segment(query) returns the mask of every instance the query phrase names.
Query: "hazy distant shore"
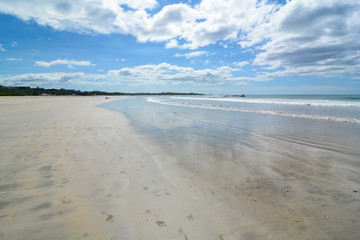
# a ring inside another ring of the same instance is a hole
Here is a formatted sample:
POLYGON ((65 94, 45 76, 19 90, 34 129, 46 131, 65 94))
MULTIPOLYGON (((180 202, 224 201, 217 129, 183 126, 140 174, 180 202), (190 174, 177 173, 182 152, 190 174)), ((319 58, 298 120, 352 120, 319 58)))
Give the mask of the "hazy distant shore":
MULTIPOLYGON (((192 132, 191 119, 179 112, 165 110, 162 115, 147 116, 170 135, 169 139, 162 137, 155 141, 150 135, 141 134, 141 129, 122 113, 97 107, 112 100, 96 97, 0 97, 0 238, 7 239, 290 239, 352 239, 359 234, 359 181, 356 177, 359 169, 356 157, 360 153, 349 145, 341 146, 342 142, 323 138, 310 132, 303 135, 293 135, 289 132, 275 136, 258 134, 256 129, 245 128, 228 130, 241 131, 241 138, 227 140, 226 135, 216 135, 221 130, 211 127, 209 139, 217 138, 216 146, 192 132), (189 135, 184 131, 179 134, 171 129, 177 124, 190 131, 189 135), (185 140, 179 145, 174 139, 185 140)), ((254 123, 253 119, 242 115, 242 124, 254 123)), ((211 114, 206 111, 206 122, 198 122, 211 125, 211 114)), ((214 123, 229 128, 223 120, 214 123)), ((151 107, 143 113, 155 112, 151 107)), ((260 123, 265 116, 254 119, 260 123)), ((138 117, 144 118, 139 112, 138 117)))

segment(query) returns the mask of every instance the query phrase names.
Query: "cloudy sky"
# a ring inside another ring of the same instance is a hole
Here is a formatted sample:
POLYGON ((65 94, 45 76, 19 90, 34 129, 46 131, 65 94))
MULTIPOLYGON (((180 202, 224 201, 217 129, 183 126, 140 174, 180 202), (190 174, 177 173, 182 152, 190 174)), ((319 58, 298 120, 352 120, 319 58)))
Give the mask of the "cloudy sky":
POLYGON ((0 0, 0 85, 11 86, 23 86, 131 92, 159 92, 164 91, 236 94, 269 94, 360 93, 360 0, 221 0, 58 0, 0 0))

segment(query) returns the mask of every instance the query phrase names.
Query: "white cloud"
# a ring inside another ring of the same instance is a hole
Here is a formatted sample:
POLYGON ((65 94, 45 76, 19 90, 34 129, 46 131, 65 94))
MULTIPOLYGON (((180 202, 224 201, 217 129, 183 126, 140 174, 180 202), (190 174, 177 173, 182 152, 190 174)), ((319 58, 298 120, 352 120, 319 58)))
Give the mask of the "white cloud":
POLYGON ((61 73, 55 72, 57 73, 35 73, 37 74, 32 73, 22 74, 11 76, 0 76, 0 81, 3 85, 12 86, 16 86, 27 85, 32 86, 36 85, 59 84, 69 83, 73 81, 74 79, 78 79, 78 80, 85 76, 85 74, 83 73, 61 73))
POLYGON ((2 47, 2 44, 0 44, 0 51, 5 52, 7 50, 2 47))
POLYGON ((184 54, 182 54, 177 53, 173 56, 178 57, 184 57, 188 58, 197 57, 204 55, 207 55, 207 52, 205 51, 197 51, 193 52, 184 54))
POLYGON ((6 58, 6 61, 20 61, 23 59, 21 58, 6 58))
POLYGON ((107 85, 132 84, 143 85, 154 84, 156 85, 169 83, 178 84, 206 85, 229 84, 240 85, 247 84, 254 81, 264 81, 270 79, 267 77, 240 77, 235 74, 239 69, 228 67, 221 67, 213 69, 208 68, 196 70, 196 69, 189 67, 183 67, 166 63, 162 63, 155 65, 151 64, 138 66, 130 68, 123 68, 109 71, 103 74, 88 74, 80 72, 74 73, 54 72, 56 73, 32 73, 9 76, 0 76, 0 84, 8 86, 21 85, 35 86, 38 85, 66 85, 64 84, 81 85, 85 84, 94 85, 107 85))
MULTIPOLYGON (((75 31, 80 33, 97 34, 108 34, 112 33, 129 34, 136 37, 139 42, 164 42, 167 48, 193 49, 217 43, 227 47, 230 42, 238 42, 243 50, 255 54, 253 64, 264 67, 264 71, 277 70, 277 74, 321 75, 326 76, 360 72, 360 4, 359 0, 348 0, 344 1, 332 0, 321 1, 307 0, 297 0, 287 1, 283 4, 278 4, 274 1, 260 0, 228 0, 224 1, 212 0, 203 0, 198 4, 192 6, 188 4, 169 4, 162 7, 154 0, 55 0, 51 1, 35 0, 2 0, 0 4, 0 12, 14 15, 26 21, 32 20, 43 26, 49 26, 58 30, 75 31), (281 68, 285 70, 280 73, 281 68)), ((1 44, 0 51, 5 51, 1 44)))
POLYGON ((211 68, 197 70, 190 67, 182 67, 166 63, 162 63, 157 65, 151 65, 153 64, 139 66, 131 68, 124 68, 117 70, 113 70, 109 71, 106 77, 114 82, 144 84, 163 84, 171 82, 177 84, 183 83, 187 84, 200 85, 233 84, 247 84, 248 82, 269 80, 269 77, 237 77, 234 73, 239 70, 229 67, 221 67, 214 69, 209 69, 211 68))
POLYGON ((141 42, 151 41, 166 42, 168 47, 176 47, 195 49, 221 40, 236 39, 240 31, 246 31, 252 26, 264 21, 264 16, 273 9, 273 5, 258 3, 258 0, 244 0, 240 2, 235 0, 221 1, 211 0, 204 0, 199 4, 193 7, 182 3, 166 5, 159 9, 155 14, 151 15, 148 10, 152 10, 159 5, 155 0, 79 0, 75 1, 63 0, 44 1, 40 0, 19 0, 15 1, 5 0, 0 2, 0 12, 14 15, 25 21, 33 20, 44 26, 49 26, 59 30, 74 31, 82 33, 99 33, 104 34, 115 33, 132 34, 141 42), (181 39, 187 41, 179 46, 177 41, 181 39))
POLYGON ((289 74, 312 75, 320 75, 325 76, 340 75, 349 72, 360 72, 360 46, 359 42, 360 36, 360 3, 358 0, 340 1, 333 0, 323 1, 317 1, 307 0, 297 1, 293 0, 282 7, 272 17, 270 21, 255 28, 248 34, 245 41, 239 43, 244 47, 252 46, 259 43, 258 51, 260 50, 253 63, 271 69, 285 68, 285 70, 276 72, 276 74, 289 75, 289 74))
POLYGON ((95 65, 90 63, 92 62, 86 61, 80 61, 72 60, 62 59, 58 59, 50 62, 40 61, 35 61, 35 64, 38 66, 44 67, 48 67, 56 65, 67 65, 69 69, 70 68, 73 68, 74 65, 79 66, 91 66, 95 65))
POLYGON ((176 39, 171 39, 170 41, 166 43, 166 48, 178 48, 179 47, 178 42, 176 39))
POLYGON ((249 62, 247 61, 242 61, 240 62, 236 62, 232 63, 233 65, 239 67, 243 67, 249 64, 249 62))
POLYGON ((270 4, 266 4, 262 1, 252 0, 245 0, 241 1, 233 0, 226 1, 208 0, 204 0, 195 8, 197 11, 197 20, 192 29, 183 33, 181 37, 189 42, 189 48, 193 49, 215 43, 219 41, 230 40, 237 40, 241 32, 247 32, 253 27, 265 21, 268 14, 274 10, 274 5, 270 4))
POLYGON ((266 1, 248 0, 244 0, 240 2, 235 0, 222 1, 212 0, 203 0, 201 3, 193 7, 183 4, 175 4, 166 6, 159 12, 153 16, 146 19, 147 24, 139 25, 134 34, 141 42, 150 41, 166 41, 166 48, 196 49, 203 46, 217 43, 218 41, 231 40, 235 41, 240 37, 240 33, 248 31, 252 29, 252 27, 260 24, 267 20, 269 14, 276 10, 276 5, 263 3, 266 1), (186 41, 180 45, 179 40, 186 41))
POLYGON ((25 21, 34 20, 39 24, 45 26, 50 26, 55 29, 60 30, 74 31, 84 33, 110 33, 115 31, 119 27, 115 25, 117 18, 123 13, 122 8, 118 5, 118 1, 112 0, 92 0, 94 1, 82 0, 73 1, 65 0, 55 0, 51 1, 35 0, 18 0, 16 1, 6 0, 0 2, 0 12, 8 14, 12 14, 25 21))
POLYGON ((12 42, 11 45, 13 47, 15 47, 19 44, 16 42, 12 42))
POLYGON ((126 5, 131 8, 136 9, 152 9, 158 5, 157 1, 155 0, 120 0, 119 3, 121 5, 126 5))
MULTIPOLYGON (((165 6, 157 13, 153 17, 146 16, 146 18, 143 18, 140 24, 133 25, 133 35, 135 35, 140 42, 152 41, 159 42, 166 41, 180 37, 187 31, 193 28, 198 12, 194 9, 184 4, 174 4, 165 6)), ((173 40, 171 44, 176 44, 173 40)))

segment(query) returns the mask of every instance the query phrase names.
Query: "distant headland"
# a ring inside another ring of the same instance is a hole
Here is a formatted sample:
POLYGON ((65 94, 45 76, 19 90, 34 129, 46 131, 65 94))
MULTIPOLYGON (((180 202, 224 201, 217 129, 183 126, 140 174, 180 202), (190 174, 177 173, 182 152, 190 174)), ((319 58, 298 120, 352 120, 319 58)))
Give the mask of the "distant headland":
POLYGON ((54 89, 38 88, 40 87, 34 88, 24 86, 14 87, 8 87, 0 85, 0 96, 65 96, 69 95, 76 96, 121 96, 125 95, 129 96, 144 95, 205 95, 203 94, 190 92, 190 93, 167 92, 153 93, 140 92, 136 93, 115 92, 95 91, 84 91, 68 89, 54 89))
POLYGON ((226 95, 223 97, 246 97, 246 95, 244 94, 240 94, 242 95, 226 95))

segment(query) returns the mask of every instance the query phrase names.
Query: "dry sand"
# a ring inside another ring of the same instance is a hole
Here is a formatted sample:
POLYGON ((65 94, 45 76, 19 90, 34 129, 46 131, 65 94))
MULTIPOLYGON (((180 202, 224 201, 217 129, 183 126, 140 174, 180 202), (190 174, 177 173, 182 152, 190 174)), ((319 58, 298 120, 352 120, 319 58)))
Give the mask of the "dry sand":
MULTIPOLYGON (((0 239, 290 239, 327 239, 334 237, 325 232, 331 229, 342 229, 339 233, 341 239, 346 239, 346 229, 352 230, 351 237, 360 219, 356 213, 348 218, 349 227, 336 225, 336 216, 330 215, 341 211, 328 209, 332 202, 325 206, 315 204, 319 195, 315 195, 308 203, 296 201, 309 192, 294 183, 292 188, 272 182, 243 183, 238 190, 229 186, 220 188, 197 177, 196 173, 188 171, 149 139, 135 131, 125 117, 120 113, 95 106, 111 100, 98 97, 0 97, 0 239), (307 209, 312 211, 305 213, 297 209, 307 209), (306 204, 313 204, 311 208, 306 204)), ((290 168, 285 163, 278 166, 278 170, 288 174, 290 168)), ((356 200, 352 191, 346 199, 356 200)), ((225 181, 227 176, 219 177, 219 181, 225 181)))

